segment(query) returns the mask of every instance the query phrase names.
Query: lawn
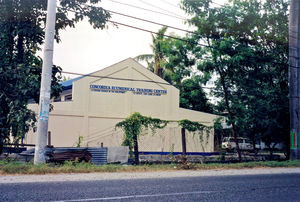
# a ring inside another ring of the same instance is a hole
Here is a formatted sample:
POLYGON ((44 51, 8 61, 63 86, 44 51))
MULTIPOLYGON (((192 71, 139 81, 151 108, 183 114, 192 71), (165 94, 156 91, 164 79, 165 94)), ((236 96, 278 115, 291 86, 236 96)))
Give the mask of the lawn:
POLYGON ((118 165, 114 164, 102 165, 94 165, 90 163, 84 163, 72 162, 68 161, 63 164, 56 164, 52 163, 40 165, 34 165, 31 163, 23 163, 11 161, 0 161, 0 174, 4 175, 11 174, 37 174, 70 173, 80 173, 103 172, 128 172, 159 171, 182 170, 186 169, 197 170, 220 169, 234 169, 255 168, 259 168, 266 167, 264 168, 279 167, 300 167, 300 161, 265 161, 255 162, 233 163, 224 164, 220 163, 209 163, 205 164, 195 163, 173 164, 146 164, 135 166, 137 165, 118 165))

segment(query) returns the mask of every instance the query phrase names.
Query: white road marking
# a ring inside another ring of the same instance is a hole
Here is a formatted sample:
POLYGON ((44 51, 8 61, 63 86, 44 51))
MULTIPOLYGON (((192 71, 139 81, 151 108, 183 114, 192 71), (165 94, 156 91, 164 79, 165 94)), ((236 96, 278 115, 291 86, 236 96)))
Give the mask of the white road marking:
POLYGON ((157 194, 142 195, 138 195, 120 196, 112 197, 96 198, 78 199, 66 200, 54 201, 57 202, 64 202, 81 201, 95 201, 112 200, 128 199, 133 198, 143 198, 152 197, 169 196, 187 195, 196 194, 208 194, 217 192, 215 191, 196 191, 194 192, 183 192, 175 193, 157 194))

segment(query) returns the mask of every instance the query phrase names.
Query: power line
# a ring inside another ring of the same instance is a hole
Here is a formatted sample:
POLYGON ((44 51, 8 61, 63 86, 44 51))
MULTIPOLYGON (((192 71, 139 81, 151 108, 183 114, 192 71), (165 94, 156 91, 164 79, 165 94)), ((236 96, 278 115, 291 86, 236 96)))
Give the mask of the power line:
MULTIPOLYGON (((114 133, 108 133, 103 135, 102 135, 96 138, 96 139, 90 140, 86 140, 85 139, 86 143, 88 143, 92 142, 97 141, 101 138, 103 138, 113 134, 114 133)), ((83 141, 84 141, 84 140, 83 139, 83 141)))
POLYGON ((162 8, 154 5, 150 3, 146 2, 142 0, 138 0, 141 2, 154 8, 156 8, 169 13, 182 18, 182 19, 186 19, 185 18, 177 14, 162 8))
POLYGON ((93 136, 93 137, 88 136, 87 138, 83 139, 83 141, 89 142, 98 140, 99 139, 112 134, 115 132, 112 130, 108 131, 103 133, 101 133, 94 135, 93 136))
MULTIPOLYGON (((160 34, 156 32, 148 30, 141 28, 126 24, 117 22, 116 21, 106 20, 108 21, 115 24, 119 24, 120 25, 129 27, 135 29, 142 31, 148 32, 153 34, 162 35, 169 38, 173 38, 174 39, 183 41, 188 43, 202 46, 206 47, 210 47, 210 46, 202 44, 201 44, 187 40, 176 37, 163 34, 160 34)), ((282 65, 282 63, 271 62, 274 64, 277 64, 282 65)), ((216 39, 214 40, 221 41, 225 41, 221 39, 216 39)), ((247 56, 250 58, 255 58, 257 57, 253 57, 247 56)), ((110 12, 112 11, 106 10, 110 12)), ((229 43, 233 43, 235 42, 231 42, 229 43)), ((295 58, 298 59, 300 58, 295 58)), ((73 10, 72 12, 74 12, 73 10)), ((115 13, 117 13, 116 11, 115 13)), ((193 34, 195 34, 194 32, 193 34)))
POLYGON ((128 27, 142 31, 148 32, 153 34, 160 35, 170 38, 177 39, 175 40, 179 40, 192 44, 199 45, 205 47, 210 47, 207 45, 198 43, 183 39, 177 37, 164 34, 162 34, 149 30, 148 30, 141 28, 126 24, 114 21, 108 20, 107 21, 109 22, 120 25, 128 27))
POLYGON ((163 2, 176 8, 180 8, 179 7, 165 0, 160 0, 163 2))
POLYGON ((150 23, 158 25, 167 27, 181 31, 193 34, 198 34, 196 33, 195 32, 180 28, 164 24, 159 23, 152 21, 137 17, 121 13, 113 11, 106 9, 105 10, 114 14, 115 14, 131 18, 139 20, 150 23))
MULTIPOLYGON (((185 32, 197 35, 197 33, 185 29, 172 26, 156 22, 142 18, 137 17, 130 15, 114 11, 107 9, 103 9, 111 13, 123 16, 130 18, 137 19, 135 20, 140 20, 146 22, 158 25, 163 26, 174 29, 185 32)), ((88 7, 92 7, 94 6, 90 6, 88 7)), ((71 12, 73 12, 72 10, 71 12)))
POLYGON ((175 18, 183 20, 187 20, 186 19, 172 15, 164 13, 157 11, 156 11, 149 9, 144 8, 129 4, 113 0, 107 0, 109 1, 123 5, 124 5, 135 8, 143 10, 150 12, 159 14, 175 18))
MULTIPOLYGON (((152 83, 171 86, 175 87, 174 86, 166 81, 165 82, 161 82, 150 80, 135 79, 123 78, 116 77, 104 76, 100 76, 89 74, 74 73, 74 72, 61 71, 61 73, 69 74, 74 75, 86 77, 91 77, 95 78, 108 79, 114 80, 129 81, 144 82, 148 83, 152 83)), ((203 88, 208 89, 212 89, 214 88, 208 87, 200 87, 203 88)))
MULTIPOLYGON (((148 30, 141 28, 126 24, 117 22, 116 21, 106 20, 112 23, 117 24, 128 27, 142 31, 148 32, 153 34, 162 35, 169 38, 173 38, 174 39, 183 41, 188 43, 202 46, 206 47, 210 47, 210 46, 202 44, 187 40, 176 37, 163 34, 160 34, 156 32, 148 30)), ((219 39, 215 39, 218 41, 223 41, 225 40, 219 39)), ((274 64, 278 64, 282 65, 282 63, 278 63, 272 62, 274 64)), ((249 57, 252 58, 256 58, 254 57, 249 57)), ((230 42, 233 43, 235 42, 230 42)))
MULTIPOLYGON (((188 43, 191 44, 199 45, 205 47, 210 47, 207 45, 198 43, 184 39, 182 39, 177 37, 164 34, 162 34, 149 30, 145 29, 130 25, 114 21, 110 20, 107 20, 107 22, 111 22, 111 23, 120 25, 128 27, 142 31, 147 32, 158 35, 161 35, 169 38, 173 38, 174 39, 183 41, 188 43)), ((76 11, 69 10, 67 11, 74 12, 76 11)), ((179 29, 181 28, 176 28, 179 29)), ((185 31, 187 31, 186 29, 185 31)))
POLYGON ((105 79, 119 80, 126 81, 136 81, 141 82, 154 83, 159 84, 168 85, 172 86, 173 85, 166 82, 158 82, 150 80, 144 80, 134 79, 122 78, 106 76, 100 76, 89 74, 85 74, 70 72, 62 71, 62 73, 68 74, 81 76, 88 77, 98 78, 105 79))
MULTIPOLYGON (((185 32, 196 35, 198 35, 198 34, 192 31, 191 31, 184 29, 168 25, 159 23, 152 21, 137 17, 121 13, 105 9, 106 10, 109 12, 119 15, 120 15, 131 18, 139 20, 150 23, 158 25, 163 26, 174 29, 185 32)), ((130 26, 128 25, 126 25, 122 23, 119 24, 126 26, 130 26)), ((223 39, 215 39, 220 41, 223 39)), ((298 39, 300 38, 296 38, 292 36, 291 36, 293 38, 298 39)), ((118 22, 114 22, 117 24, 118 24, 118 22)), ((177 38, 178 40, 180 39, 178 38, 177 38)))
MULTIPOLYGON (((108 20, 108 21, 112 23, 117 24, 128 27, 142 31, 148 32, 153 34, 162 35, 169 38, 173 38, 174 39, 183 41, 188 43, 202 46, 206 47, 210 47, 210 46, 202 44, 201 44, 187 40, 172 36, 163 34, 160 34, 156 32, 148 30, 141 28, 126 24, 114 21, 108 20)), ((107 10, 107 11, 116 13, 122 15, 127 16, 124 14, 123 14, 112 11, 107 10)), ((215 39, 218 41, 223 41, 225 40, 219 39, 215 39)), ((195 34, 197 34, 192 32, 191 32, 187 30, 184 30, 185 31, 195 34)), ((140 19, 133 16, 129 16, 137 19, 140 19)), ((272 64, 280 64, 278 63, 272 62, 274 63, 272 64)), ((147 21, 149 20, 142 19, 142 20, 147 21)), ((177 29, 183 30, 184 29, 176 28, 177 29)), ((154 23, 156 22, 148 21, 154 23)), ((163 24, 160 25, 164 26, 163 24)), ((176 27, 171 27, 173 28, 175 28, 176 27)), ((282 65, 281 62, 280 65, 282 65)), ((158 22, 157 24, 159 24, 158 22)), ((168 26, 170 27, 172 26, 168 26)), ((128 16, 130 15, 127 15, 128 16)))
MULTIPOLYGON (((225 6, 214 1, 211 1, 212 4, 214 4, 218 5, 222 7, 223 7, 225 6)), ((187 2, 193 2, 198 1, 200 0, 187 0, 187 2)))
MULTIPOLYGON (((198 34, 192 31, 187 30, 180 28, 167 25, 144 19, 129 15, 113 11, 107 9, 103 9, 105 10, 112 13, 120 15, 131 18, 143 21, 150 23, 155 24, 162 26, 164 26, 181 31, 182 31, 196 35, 200 36, 198 34)), ((107 21, 124 26, 125 26, 136 29, 143 31, 149 32, 154 34, 158 34, 159 33, 155 32, 141 28, 126 24, 122 23, 121 23, 114 21, 107 20, 107 21)), ((178 40, 184 41, 190 43, 191 43, 202 46, 209 47, 208 45, 201 44, 187 40, 172 36, 166 35, 164 35, 164 36, 178 40)), ((219 41, 223 41, 225 40, 219 39, 215 39, 219 41)), ((292 36, 290 37, 297 39, 299 39, 292 36)), ((115 0, 111 0, 109 1, 113 1, 115 0)), ((212 3, 214 3, 213 1, 212 3)), ((92 7, 91 5, 90 7, 92 7)), ((71 11, 70 9, 69 11, 71 11)), ((74 12, 73 10, 72 12, 74 12)), ((233 43, 232 41, 231 43, 233 43)))
MULTIPOLYGON (((164 24, 160 23, 145 19, 122 13, 106 9, 103 9, 111 13, 123 16, 134 19, 150 23, 158 25, 167 27, 173 29, 189 33, 197 35, 197 33, 195 33, 195 32, 180 28, 164 24)), ((67 9, 67 10, 71 12, 76 12, 68 9, 67 9)), ((88 6, 91 7, 93 6, 88 6)))
MULTIPOLYGON (((102 130, 94 132, 89 134, 88 138, 93 138, 94 136, 98 136, 99 134, 103 134, 108 132, 112 130, 114 127, 112 126, 113 127, 108 127, 102 130)), ((85 136, 84 138, 86 138, 85 136)))
MULTIPOLYGON (((181 31, 196 35, 200 36, 198 34, 192 31, 186 30, 181 28, 175 27, 169 25, 163 24, 148 20, 125 14, 109 10, 105 9, 106 10, 112 13, 120 15, 131 18, 154 24, 167 27, 181 31)), ((121 23, 114 21, 115 24, 119 24, 125 26, 127 26, 132 28, 139 29, 143 31, 152 32, 150 33, 159 34, 151 31, 136 27, 122 23, 121 23)), ((186 41, 190 43, 195 43, 195 44, 197 43, 193 42, 186 40, 186 41)), ((201 44, 198 45, 209 47, 209 46, 201 44)), ((219 39, 215 39, 219 41, 223 41, 225 40, 219 39)), ((178 40, 183 40, 185 39, 175 38, 178 40)), ((292 36, 291 36, 293 38, 298 39, 300 38, 296 38, 292 36)), ((173 36, 165 36, 173 38, 171 37, 173 36)), ((233 43, 235 42, 230 42, 233 43)))

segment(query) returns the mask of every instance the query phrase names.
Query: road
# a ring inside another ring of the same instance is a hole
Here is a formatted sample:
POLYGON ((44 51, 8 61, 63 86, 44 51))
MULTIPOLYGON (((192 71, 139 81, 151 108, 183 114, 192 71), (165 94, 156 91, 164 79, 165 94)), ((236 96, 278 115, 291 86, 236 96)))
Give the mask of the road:
POLYGON ((20 183, 0 183, 0 200, 3 201, 273 201, 300 201, 300 173, 293 174, 251 175, 223 176, 212 176, 190 177, 143 179, 109 180, 76 181, 58 182, 42 182, 20 183))

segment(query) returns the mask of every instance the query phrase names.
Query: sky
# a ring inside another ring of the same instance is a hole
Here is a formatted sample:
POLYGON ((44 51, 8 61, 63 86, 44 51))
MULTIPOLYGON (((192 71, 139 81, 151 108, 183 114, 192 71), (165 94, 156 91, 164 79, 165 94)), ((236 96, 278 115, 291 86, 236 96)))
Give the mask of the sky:
MULTIPOLYGON (((150 45, 152 41, 151 33, 146 32, 119 25, 117 27, 107 22, 108 28, 104 29, 95 29, 86 21, 77 23, 75 28, 68 28, 60 32, 61 42, 54 45, 54 52, 53 63, 62 67, 64 72, 71 72, 85 74, 97 71, 111 65, 130 57, 134 58, 135 56, 143 54, 150 54, 151 50, 150 45)), ((188 17, 179 6, 181 0, 102 0, 99 5, 105 9, 149 20, 163 24, 189 30, 193 29, 186 24, 184 19, 188 17), (152 10, 158 12, 164 13, 165 15, 144 10, 142 8, 152 10), (129 4, 133 6, 128 6, 123 4, 129 4)), ((111 13, 112 17, 110 20, 157 32, 162 27, 160 26, 111 13)), ((169 28, 166 34, 174 33, 180 36, 184 36, 185 32, 180 31, 169 28)), ((215 0, 216 3, 223 3, 225 0, 215 0)), ((71 75, 64 75, 71 78, 77 76, 71 75)))

